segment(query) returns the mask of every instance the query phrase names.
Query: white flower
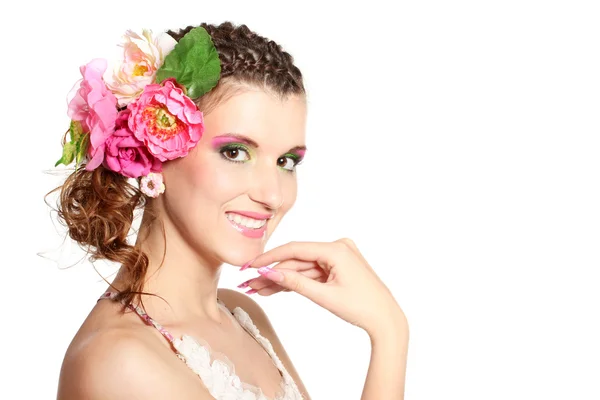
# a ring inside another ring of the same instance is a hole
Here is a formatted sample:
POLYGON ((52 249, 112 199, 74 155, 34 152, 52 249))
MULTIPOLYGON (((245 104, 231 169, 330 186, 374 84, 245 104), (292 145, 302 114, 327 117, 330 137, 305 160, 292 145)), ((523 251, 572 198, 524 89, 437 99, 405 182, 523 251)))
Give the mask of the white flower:
POLYGON ((151 31, 144 29, 141 36, 130 30, 126 32, 122 46, 124 50, 123 55, 123 60, 113 67, 112 74, 108 72, 104 75, 104 79, 108 88, 112 91, 117 99, 120 107, 126 106, 128 104, 140 95, 146 85, 154 83, 156 72, 162 65, 166 56, 178 42, 166 33, 162 33, 154 38, 151 31))
POLYGON ((148 196, 153 198, 157 197, 165 191, 165 186, 163 182, 163 177, 161 173, 156 173, 152 172, 147 175, 141 178, 140 183, 140 190, 148 196))

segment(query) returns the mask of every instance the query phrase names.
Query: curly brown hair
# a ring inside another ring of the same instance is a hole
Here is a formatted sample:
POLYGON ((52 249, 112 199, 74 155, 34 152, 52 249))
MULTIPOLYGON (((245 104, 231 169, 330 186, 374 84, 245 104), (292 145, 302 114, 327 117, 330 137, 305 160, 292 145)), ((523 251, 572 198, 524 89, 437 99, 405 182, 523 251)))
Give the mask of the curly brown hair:
MULTIPOLYGON (((69 236, 87 250, 91 261, 105 259, 118 263, 125 272, 126 284, 120 291, 116 299, 122 302, 124 310, 142 294, 153 295, 142 291, 149 262, 148 258, 141 249, 142 237, 133 246, 126 241, 131 230, 135 209, 144 208, 144 223, 148 225, 157 219, 152 214, 151 204, 135 185, 130 184, 125 176, 106 169, 101 165, 93 171, 88 171, 81 165, 65 180, 64 184, 49 193, 60 191, 57 207, 59 221, 68 228, 69 236)), ((237 26, 228 21, 217 25, 202 23, 201 26, 209 33, 216 48, 221 62, 221 74, 218 84, 210 91, 194 101, 203 113, 207 114, 219 104, 248 86, 259 87, 283 98, 292 95, 306 95, 301 72, 294 64, 293 57, 275 42, 253 32, 244 24, 237 26)), ((184 29, 166 32, 178 41, 195 26, 189 26, 184 29)))

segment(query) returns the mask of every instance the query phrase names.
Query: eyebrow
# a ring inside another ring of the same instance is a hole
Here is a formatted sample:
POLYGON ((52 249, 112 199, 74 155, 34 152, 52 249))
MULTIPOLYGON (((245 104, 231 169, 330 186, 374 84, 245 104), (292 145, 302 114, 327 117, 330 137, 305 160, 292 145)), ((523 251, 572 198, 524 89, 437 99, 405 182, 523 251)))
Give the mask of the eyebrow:
MULTIPOLYGON (((229 133, 214 137, 212 141, 213 145, 216 144, 221 144, 230 140, 226 139, 232 139, 231 141, 236 140, 238 141, 254 147, 259 148, 258 143, 246 136, 238 134, 232 133, 229 133)), ((307 149, 306 146, 296 146, 287 151, 292 152, 298 153, 303 156, 307 149)))

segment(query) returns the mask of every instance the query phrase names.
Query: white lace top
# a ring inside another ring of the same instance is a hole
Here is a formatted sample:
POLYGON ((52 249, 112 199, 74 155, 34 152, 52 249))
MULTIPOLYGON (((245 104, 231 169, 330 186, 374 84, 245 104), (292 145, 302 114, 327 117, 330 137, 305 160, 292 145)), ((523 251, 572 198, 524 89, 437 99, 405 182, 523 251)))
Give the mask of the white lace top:
MULTIPOLYGON (((171 344, 177 356, 191 369, 198 375, 213 397, 218 400, 302 400, 303 398, 297 386, 276 354, 269 340, 263 337, 247 313, 241 307, 236 307, 231 313, 242 327, 262 346, 272 359, 275 365, 279 370, 282 377, 279 389, 275 396, 271 399, 265 396, 260 388, 243 382, 236 374, 233 363, 223 354, 212 350, 207 341, 184 334, 181 338, 175 338, 158 323, 146 314, 141 307, 133 305, 129 307, 136 312, 146 323, 155 327, 171 344)), ((99 298, 107 298, 114 299, 116 292, 108 291, 99 298)), ((218 300, 219 304, 227 309, 222 301, 218 300)))

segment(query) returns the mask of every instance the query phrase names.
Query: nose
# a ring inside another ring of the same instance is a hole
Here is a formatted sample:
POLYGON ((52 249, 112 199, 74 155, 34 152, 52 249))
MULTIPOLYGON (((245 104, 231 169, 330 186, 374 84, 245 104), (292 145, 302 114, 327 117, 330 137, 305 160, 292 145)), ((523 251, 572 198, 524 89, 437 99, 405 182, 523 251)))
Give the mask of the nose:
POLYGON ((249 196, 252 200, 261 204, 270 209, 277 209, 284 203, 281 172, 276 165, 257 165, 254 169, 253 173, 251 177, 249 196))

